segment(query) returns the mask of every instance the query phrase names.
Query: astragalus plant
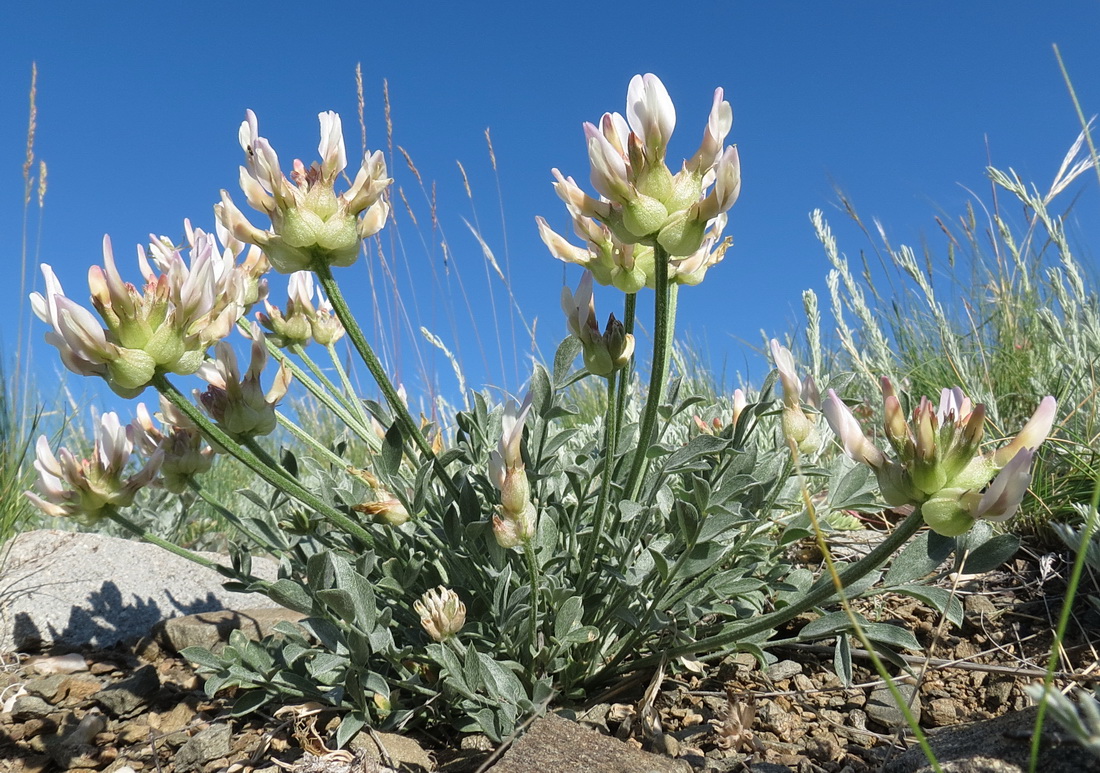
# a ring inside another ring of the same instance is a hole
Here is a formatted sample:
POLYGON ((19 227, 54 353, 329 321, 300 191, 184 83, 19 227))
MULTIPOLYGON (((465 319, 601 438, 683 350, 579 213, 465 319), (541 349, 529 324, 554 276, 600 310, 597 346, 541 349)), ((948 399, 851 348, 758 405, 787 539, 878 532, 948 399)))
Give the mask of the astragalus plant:
MULTIPOLYGON (((107 245, 104 268, 90 274, 97 317, 66 298, 52 270, 33 305, 70 370, 105 378, 115 391, 133 398, 151 386, 161 394, 155 419, 145 407, 127 429, 112 415, 104 416, 94 458, 82 461, 39 442, 37 503, 49 512, 134 525, 123 513, 134 487, 157 475, 169 490, 201 492, 210 452, 232 456, 257 476, 248 516, 223 501, 220 512, 239 532, 229 576, 235 588, 263 593, 307 617, 259 644, 235 633, 224 652, 186 651, 205 671, 207 691, 244 688, 234 710, 244 713, 269 701, 316 700, 344 710, 335 741, 341 744, 363 727, 442 721, 501 740, 526 717, 555 702, 580 701, 632 671, 676 667, 741 648, 763 656, 777 629, 834 598, 838 588, 790 560, 791 546, 834 517, 895 507, 908 516, 865 558, 840 568, 840 582, 868 594, 889 558, 926 522, 942 534, 961 535, 978 519, 1005 516, 1025 494, 1028 462, 1054 407, 1047 402, 1022 436, 998 450, 981 449, 983 413, 956 390, 946 390, 938 412, 923 400, 907 425, 894 394, 886 434, 897 455, 888 460, 835 396, 846 379, 804 376, 787 348, 772 344, 784 400, 772 406, 772 377, 752 400, 739 390, 728 407, 704 406, 669 370, 678 290, 701 282, 730 247, 722 232, 741 188, 738 153, 725 145, 733 113, 718 89, 697 151, 674 172, 665 161, 676 113, 661 81, 649 74, 630 81, 626 117, 612 112, 585 127, 596 197, 555 169, 555 184, 581 245, 572 244, 539 219, 539 232, 555 256, 585 269, 577 290, 561 293, 569 333, 551 364, 534 366, 524 399, 499 405, 476 393, 448 431, 413 417, 351 313, 333 269, 350 265, 387 220, 389 179, 381 153, 368 154, 346 192, 333 189, 346 163, 339 117, 321 114, 320 164, 295 163, 289 180, 251 112, 239 132, 246 160, 240 178, 248 203, 272 222, 266 230, 251 223, 223 190, 214 234, 188 228, 189 263, 167 239, 142 252, 143 290, 121 280, 107 245), (288 387, 312 396, 313 410, 344 427, 332 443, 316 439, 278 406, 288 387), (656 293, 648 389, 636 390, 635 295, 656 293), (359 395, 333 344, 344 334, 385 399, 379 404, 359 395), (580 423, 571 417, 571 387, 593 378, 605 394, 603 419, 580 423), (623 314, 601 327, 594 300, 595 282, 623 292, 623 314), (290 276, 290 301, 281 309, 272 305, 263 276, 269 266, 290 276), (250 576, 252 554, 274 555, 281 567, 273 583, 250 576), (228 342, 235 326, 252 345, 246 370, 228 342), (193 402, 176 382, 191 374, 208 383, 193 402), (260 439, 280 424, 287 442, 277 450, 260 439), (836 429, 855 463, 840 454, 824 428, 836 429), (252 322, 245 314, 261 299, 268 310, 252 322), (138 473, 127 469, 135 450, 145 458, 138 473), (835 389, 821 410, 818 385, 835 389)), ((879 585, 911 593, 955 543, 945 537, 915 542, 879 585)), ((868 636, 889 646, 918 647, 911 633, 889 625, 867 624, 868 636)), ((785 640, 843 635, 850 622, 831 616, 785 640)))

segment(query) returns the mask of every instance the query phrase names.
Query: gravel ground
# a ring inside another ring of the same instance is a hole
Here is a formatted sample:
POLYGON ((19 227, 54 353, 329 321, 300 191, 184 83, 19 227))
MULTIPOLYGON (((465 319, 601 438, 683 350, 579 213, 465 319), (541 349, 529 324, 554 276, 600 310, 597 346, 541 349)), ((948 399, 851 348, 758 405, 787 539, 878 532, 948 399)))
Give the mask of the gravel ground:
MULTIPOLYGON (((338 720, 333 712, 301 716, 289 711, 237 720, 224 714, 232 695, 208 700, 188 663, 151 641, 134 647, 83 652, 76 673, 40 674, 48 655, 11 657, 0 669, 0 702, 9 701, 0 717, 0 771, 154 771, 168 773, 297 769, 298 773, 329 771, 385 771, 389 762, 404 770, 476 771, 493 750, 484 738, 362 736, 357 749, 325 758, 324 739, 338 720), (386 749, 389 758, 378 758, 376 741, 386 749)), ((878 771, 914 740, 868 662, 855 653, 852 684, 846 687, 832 671, 832 645, 826 644, 775 649, 778 661, 762 671, 747 654, 731 656, 697 674, 686 672, 629 680, 595 705, 574 709, 576 719, 635 747, 675 757, 698 771, 792 770, 801 773, 878 771)), ((1004 571, 956 581, 955 589, 964 602, 967 617, 962 628, 952 628, 919 602, 905 597, 880 598, 857 605, 869 620, 897 623, 913 631, 926 648, 921 657, 908 657, 911 676, 890 665, 927 730, 998 717, 1030 705, 1022 686, 1042 677, 1064 586, 1065 556, 1023 555, 1004 571)), ((1100 631, 1100 615, 1082 602, 1066 645, 1061 684, 1097 678, 1095 640, 1088 633, 1100 631)))

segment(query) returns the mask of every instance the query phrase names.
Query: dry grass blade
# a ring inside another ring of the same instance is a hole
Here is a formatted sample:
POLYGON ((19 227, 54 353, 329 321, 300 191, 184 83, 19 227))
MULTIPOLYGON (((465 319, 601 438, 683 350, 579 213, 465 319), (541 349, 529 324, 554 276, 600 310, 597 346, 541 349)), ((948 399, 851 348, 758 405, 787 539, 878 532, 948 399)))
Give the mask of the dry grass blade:
POLYGON ((493 269, 502 281, 507 282, 505 275, 497 262, 492 250, 475 227, 470 222, 463 218, 464 223, 474 236, 481 247, 483 255, 488 263, 493 269))

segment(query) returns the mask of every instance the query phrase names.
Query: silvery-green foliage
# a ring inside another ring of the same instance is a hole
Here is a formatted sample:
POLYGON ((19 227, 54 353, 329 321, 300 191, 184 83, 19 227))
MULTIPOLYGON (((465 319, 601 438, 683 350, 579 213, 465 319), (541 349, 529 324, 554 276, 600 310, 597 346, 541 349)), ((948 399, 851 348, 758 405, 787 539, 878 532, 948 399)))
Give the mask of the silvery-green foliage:
POLYGON ((1024 687, 1034 702, 1045 701, 1050 715, 1080 744, 1096 756, 1100 758, 1100 694, 1092 693, 1082 689, 1074 689, 1076 701, 1055 689, 1046 689, 1040 683, 1024 687))
MULTIPOLYGON (((533 402, 522 451, 539 518, 529 554, 499 547, 490 526, 498 495, 487 475, 489 456, 501 432, 502 409, 482 394, 473 394, 470 409, 455 415, 456 437, 440 458, 460 495, 456 498, 400 450, 407 442, 392 427, 370 464, 387 491, 399 492, 412 518, 401 525, 362 522, 370 540, 357 539, 276 495, 248 494, 256 509, 238 525, 257 544, 237 546, 237 567, 246 573, 253 548, 281 556, 280 580, 260 591, 307 617, 257 645, 237 636, 219 656, 193 648, 184 652, 204 670, 209 693, 233 686, 247 689, 234 710, 245 713, 272 699, 318 700, 347 709, 339 740, 345 740, 365 723, 393 728, 428 718, 500 740, 551 700, 580 701, 647 658, 678 649, 695 653, 694 643, 799 600, 812 585, 813 572, 792 563, 792 547, 815 534, 799 493, 804 486, 818 501, 815 511, 828 534, 830 516, 882 510, 867 470, 829 453, 795 476, 787 449, 775 440, 777 412, 765 396, 749 404, 737 422, 712 435, 699 433, 693 414, 711 410, 674 383, 655 444, 647 450, 652 464, 635 501, 617 496, 635 449, 636 423, 627 423, 611 471, 613 482, 608 526, 583 565, 604 466, 601 423, 569 426, 571 372, 567 345, 552 373, 537 365, 531 383, 533 402), (422 630, 412 602, 439 584, 457 592, 466 609, 466 623, 457 635, 437 643, 422 630)), ((282 462, 306 486, 346 513, 368 496, 367 486, 344 470, 286 451, 282 462)), ((937 567, 892 568, 884 586, 916 596, 957 618, 958 603, 916 583, 937 567)), ((886 647, 917 648, 910 632, 867 621, 869 637, 886 647)), ((846 635, 851 622, 833 617, 795 636, 799 641, 846 635)), ((732 643, 765 659, 770 631, 732 643)), ((873 594, 880 572, 851 587, 852 595, 873 594)), ((932 555, 946 559, 956 541, 939 539, 932 555)), ((377 404, 372 407, 383 424, 390 419, 377 404)), ((761 394, 770 395, 774 377, 761 394)))

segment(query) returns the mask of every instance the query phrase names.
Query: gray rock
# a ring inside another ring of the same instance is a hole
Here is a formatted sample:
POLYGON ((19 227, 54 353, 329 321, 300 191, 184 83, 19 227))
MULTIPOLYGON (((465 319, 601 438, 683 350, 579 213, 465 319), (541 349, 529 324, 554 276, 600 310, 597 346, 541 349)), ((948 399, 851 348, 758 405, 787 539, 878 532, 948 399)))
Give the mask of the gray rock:
POLYGON ((28 720, 44 718, 54 711, 53 707, 40 697, 29 695, 24 695, 15 699, 11 711, 12 718, 18 722, 24 722, 28 720))
POLYGON ((490 769, 490 773, 624 773, 690 773, 691 766, 683 760, 676 760, 637 750, 620 740, 606 736, 554 715, 549 715, 535 721, 528 730, 504 755, 501 760, 490 769))
POLYGON ((57 674, 28 680, 23 688, 30 694, 41 698, 48 702, 53 703, 57 701, 58 693, 62 685, 69 677, 63 674, 57 674))
POLYGON ((214 724, 195 735, 180 748, 174 759, 174 769, 180 773, 187 773, 201 769, 206 762, 230 755, 231 749, 231 742, 232 734, 230 726, 226 724, 214 724))
MULTIPOLYGON (((892 692, 884 685, 873 689, 864 707, 867 717, 887 728, 895 729, 907 726, 905 716, 895 701, 892 692)), ((897 684, 898 691, 907 702, 915 720, 919 723, 921 716, 921 707, 919 695, 915 695, 916 687, 910 684, 897 684)))
POLYGON ((778 681, 791 678, 802 673, 802 665, 792 660, 783 660, 769 666, 765 671, 766 675, 774 681, 778 681))
POLYGON ((126 717, 143 707, 150 695, 160 687, 160 681, 155 666, 147 665, 138 669, 130 676, 98 692, 94 698, 115 717, 126 717))
POLYGON ((219 653, 228 641, 230 633, 235 630, 240 630, 251 640, 256 641, 272 633, 275 625, 280 622, 295 623, 304 618, 304 614, 283 608, 256 608, 236 610, 220 610, 172 618, 158 625, 165 643, 177 653, 190 646, 198 646, 219 653))
MULTIPOLYGON (((21 534, 5 546, 0 556, 0 651, 25 651, 57 645, 106 647, 145 636, 157 622, 170 617, 235 607, 273 607, 278 606, 260 594, 230 593, 221 588, 226 579, 217 573, 150 544, 89 533, 42 530, 21 534)), ((269 559, 255 558, 252 573, 264 579, 275 579, 278 565, 269 559)), ((228 565, 227 557, 211 553, 199 554, 228 565)))
POLYGON ((365 770, 370 771, 372 763, 375 768, 382 767, 382 763, 393 763, 399 770, 432 771, 436 770, 436 766, 430 754, 412 738, 398 734, 376 731, 372 733, 365 731, 358 733, 349 743, 347 749, 354 753, 358 753, 357 757, 365 770))
MULTIPOLYGON (((1037 714, 1036 706, 993 719, 945 728, 928 735, 928 741, 944 773, 1023 773, 1029 769, 1030 742, 1037 714)), ((1062 737, 1053 719, 1048 716, 1043 731, 1037 768, 1045 773, 1079 773, 1100 769, 1098 759, 1078 744, 1062 737)), ((932 768, 918 746, 914 746, 886 765, 885 773, 931 773, 932 768)))

